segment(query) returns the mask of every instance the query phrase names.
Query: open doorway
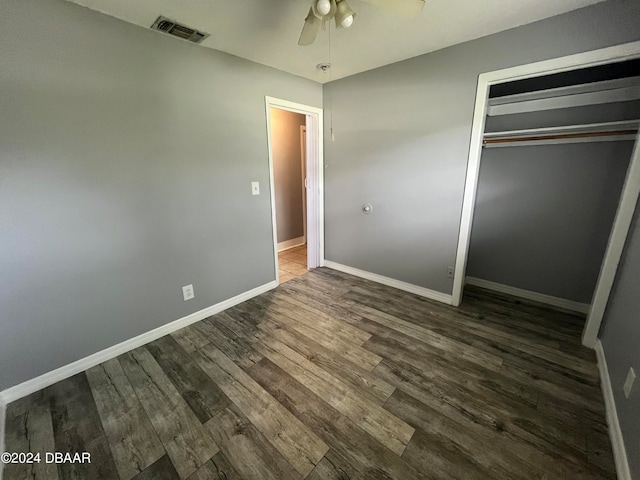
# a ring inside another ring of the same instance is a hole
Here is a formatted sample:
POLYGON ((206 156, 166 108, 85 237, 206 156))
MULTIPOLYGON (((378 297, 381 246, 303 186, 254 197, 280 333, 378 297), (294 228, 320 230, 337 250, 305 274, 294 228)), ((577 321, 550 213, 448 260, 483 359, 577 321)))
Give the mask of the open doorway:
POLYGON ((323 242, 322 200, 322 156, 321 139, 322 110, 268 97, 266 101, 271 182, 271 196, 274 236, 274 263, 278 283, 283 283, 305 274, 308 270, 321 266, 323 242))
POLYGON ((306 194, 304 184, 306 176, 306 137, 306 115, 278 108, 271 107, 269 112, 271 131, 271 144, 274 179, 274 192, 276 209, 276 230, 279 276, 280 284, 302 275, 308 271, 306 236, 306 194))

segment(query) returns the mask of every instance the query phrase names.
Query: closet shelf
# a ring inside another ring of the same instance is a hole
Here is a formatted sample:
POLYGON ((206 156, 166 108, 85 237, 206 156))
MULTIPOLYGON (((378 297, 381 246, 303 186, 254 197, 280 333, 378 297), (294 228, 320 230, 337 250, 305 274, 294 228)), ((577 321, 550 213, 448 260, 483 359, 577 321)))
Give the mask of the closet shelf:
POLYGON ((576 143, 610 141, 635 140, 640 120, 630 120, 628 121, 607 122, 601 123, 537 128, 518 130, 484 133, 483 147, 495 147, 518 146, 546 144, 576 143))
POLYGON ((487 115, 496 116, 559 109, 600 104, 631 101, 640 99, 640 77, 631 77, 621 79, 596 82, 580 85, 575 85, 506 96, 489 99, 487 111, 487 115))

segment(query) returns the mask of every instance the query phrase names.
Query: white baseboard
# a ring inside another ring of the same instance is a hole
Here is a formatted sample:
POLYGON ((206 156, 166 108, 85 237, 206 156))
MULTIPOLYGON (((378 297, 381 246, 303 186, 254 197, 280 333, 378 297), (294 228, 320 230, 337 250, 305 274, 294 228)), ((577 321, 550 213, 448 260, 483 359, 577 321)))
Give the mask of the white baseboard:
POLYGON ((612 445, 618 480, 632 480, 623 437, 620 426, 614 397, 605 355, 601 342, 598 338, 595 345, 595 349, 601 382, 601 386, 604 398, 609 434, 612 445))
POLYGON ((303 245, 307 242, 304 236, 294 238, 277 244, 277 248, 278 252, 280 252, 303 245))
POLYGON ((277 282, 273 281, 196 312, 108 348, 22 383, 0 392, 0 403, 7 404, 90 368, 150 342, 229 308, 277 287, 277 282))
POLYGON ((493 282, 473 277, 465 277, 465 283, 467 284, 510 295, 538 302, 576 312, 586 314, 589 312, 590 305, 557 297, 530 291, 493 282))
POLYGON ((392 287, 450 305, 452 301, 451 295, 446 294, 405 282, 370 272, 347 266, 334 262, 325 259, 321 264, 326 267, 369 280, 392 287))

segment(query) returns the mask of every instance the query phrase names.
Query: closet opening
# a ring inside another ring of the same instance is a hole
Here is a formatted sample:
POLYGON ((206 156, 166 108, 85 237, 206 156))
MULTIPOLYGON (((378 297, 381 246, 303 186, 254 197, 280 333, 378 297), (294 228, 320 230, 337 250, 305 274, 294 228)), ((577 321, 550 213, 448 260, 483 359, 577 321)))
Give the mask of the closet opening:
POLYGON ((587 316, 583 337, 584 344, 593 348, 640 189, 640 157, 637 139, 640 122, 640 42, 481 75, 479 80, 454 280, 453 304, 460 305, 465 284, 475 285, 579 312, 587 316))

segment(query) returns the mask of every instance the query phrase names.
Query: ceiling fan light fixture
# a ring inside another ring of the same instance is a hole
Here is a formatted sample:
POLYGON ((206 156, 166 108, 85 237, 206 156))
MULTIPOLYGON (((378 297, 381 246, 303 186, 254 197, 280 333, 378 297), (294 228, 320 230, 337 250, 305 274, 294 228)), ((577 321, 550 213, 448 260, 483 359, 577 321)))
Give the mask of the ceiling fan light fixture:
POLYGON ((331 8, 331 4, 329 0, 318 0, 316 4, 316 8, 317 12, 323 16, 325 16, 330 13, 331 8))
POLYGON ((341 27, 345 28, 349 28, 353 23, 354 18, 353 15, 348 15, 350 16, 345 17, 343 21, 340 24, 341 27))
POLYGON ((346 0, 341 0, 337 2, 337 8, 335 16, 336 27, 349 28, 353 24, 355 13, 348 4, 346 0))
POLYGON ((312 0, 311 10, 318 19, 326 21, 334 17, 337 8, 336 4, 336 0, 312 0), (326 10, 328 5, 328 11, 326 10))

